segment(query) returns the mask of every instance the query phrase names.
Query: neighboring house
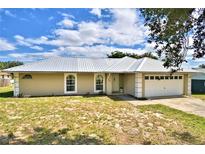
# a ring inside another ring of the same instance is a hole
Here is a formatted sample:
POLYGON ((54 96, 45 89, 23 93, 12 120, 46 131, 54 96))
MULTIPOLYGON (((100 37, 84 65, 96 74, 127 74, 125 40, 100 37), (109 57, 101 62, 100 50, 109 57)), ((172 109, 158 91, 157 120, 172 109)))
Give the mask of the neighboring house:
POLYGON ((201 68, 195 68, 193 69, 198 71, 198 72, 193 74, 192 77, 192 86, 191 90, 192 88, 192 93, 205 93, 205 69, 201 68))
POLYGON ((0 70, 0 87, 2 87, 10 85, 11 80, 12 78, 10 73, 2 72, 0 70))
POLYGON ((11 74, 10 73, 2 72, 0 70, 0 79, 12 79, 11 74))
POLYGON ((14 73, 14 96, 23 95, 39 96, 46 95, 62 95, 79 94, 77 95, 86 94, 93 94, 104 93, 109 95, 116 94, 126 94, 134 96, 138 98, 147 97, 181 95, 191 95, 191 74, 192 70, 183 70, 170 76, 170 70, 163 68, 163 62, 148 58, 136 59, 128 57, 120 58, 66 58, 58 57, 28 64, 7 69, 4 71, 14 73))

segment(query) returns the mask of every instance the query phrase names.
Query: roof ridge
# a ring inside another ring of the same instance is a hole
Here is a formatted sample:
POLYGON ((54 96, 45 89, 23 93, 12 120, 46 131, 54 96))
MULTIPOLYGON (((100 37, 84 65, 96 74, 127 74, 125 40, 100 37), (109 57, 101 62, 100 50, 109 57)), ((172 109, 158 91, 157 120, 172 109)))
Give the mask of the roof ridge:
POLYGON ((140 70, 144 64, 147 59, 147 57, 144 57, 136 71, 140 71, 140 70))
MULTIPOLYGON (((124 57, 122 58, 117 58, 120 60, 116 63, 114 63, 110 66, 107 66, 109 67, 104 70, 105 71, 109 69, 115 65, 119 64, 123 59, 124 61, 124 57)), ((115 59, 114 57, 113 59, 115 59)))
POLYGON ((128 66, 127 70, 129 70, 132 66, 134 63, 137 63, 135 62, 142 59, 137 59, 133 58, 134 61, 128 66))
MULTIPOLYGON (((68 58, 77 59, 123 59, 121 58, 116 58, 102 57, 62 57, 60 56, 55 58, 59 58, 70 59, 68 58)), ((48 58, 51 59, 53 58, 48 58)))

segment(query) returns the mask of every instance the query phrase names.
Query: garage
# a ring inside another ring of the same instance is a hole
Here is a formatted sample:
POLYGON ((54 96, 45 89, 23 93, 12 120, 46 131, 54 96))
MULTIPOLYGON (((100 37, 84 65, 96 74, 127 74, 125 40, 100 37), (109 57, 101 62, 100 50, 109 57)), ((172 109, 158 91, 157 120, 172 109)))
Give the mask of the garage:
POLYGON ((164 96, 176 96, 183 95, 183 75, 172 75, 174 76, 166 75, 145 75, 144 80, 145 78, 145 87, 144 92, 145 97, 149 97, 164 96))

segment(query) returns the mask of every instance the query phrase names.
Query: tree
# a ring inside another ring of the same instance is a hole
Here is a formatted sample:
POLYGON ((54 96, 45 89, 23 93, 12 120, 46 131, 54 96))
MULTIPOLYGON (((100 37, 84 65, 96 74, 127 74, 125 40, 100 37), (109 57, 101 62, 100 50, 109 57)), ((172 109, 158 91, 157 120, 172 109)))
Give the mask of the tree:
POLYGON ((181 68, 181 64, 186 61, 187 52, 191 49, 194 51, 193 57, 194 59, 203 57, 205 53, 205 9, 189 9, 140 9, 141 13, 145 20, 145 26, 148 26, 150 32, 148 36, 148 43, 154 43, 157 54, 164 59, 164 67, 169 68, 169 67, 175 70, 179 70, 181 68), (190 38, 194 39, 193 40, 193 44, 190 43, 190 38))
POLYGON ((201 64, 200 66, 199 64, 199 68, 205 68, 205 64, 201 64))
POLYGON ((23 65, 23 62, 17 61, 9 61, 7 62, 0 62, 0 70, 6 69, 9 68, 16 66, 23 65))
POLYGON ((145 53, 141 55, 139 55, 135 53, 126 53, 119 51, 113 51, 115 52, 111 52, 111 54, 107 54, 107 57, 110 58, 121 58, 126 56, 138 59, 145 57, 148 57, 154 59, 159 59, 150 52, 145 53))

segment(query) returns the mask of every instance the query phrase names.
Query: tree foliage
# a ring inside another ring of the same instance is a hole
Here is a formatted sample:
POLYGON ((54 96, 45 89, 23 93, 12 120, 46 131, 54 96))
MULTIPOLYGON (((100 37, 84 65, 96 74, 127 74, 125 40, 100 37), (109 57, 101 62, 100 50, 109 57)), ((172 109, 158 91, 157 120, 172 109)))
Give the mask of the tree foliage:
POLYGON ((119 51, 114 51, 112 52, 110 53, 112 54, 108 54, 107 57, 110 58, 121 58, 126 56, 138 59, 145 57, 148 57, 154 59, 159 59, 155 56, 150 52, 149 52, 139 55, 135 53, 126 53, 119 51))
POLYGON ((199 68, 205 68, 205 64, 201 64, 200 66, 199 64, 199 68))
POLYGON ((170 67, 176 70, 180 69, 183 62, 186 62, 187 51, 191 49, 193 50, 193 58, 200 58, 204 56, 205 52, 205 9, 195 9, 189 8, 191 9, 139 9, 144 17, 145 21, 145 26, 149 26, 148 27, 150 31, 148 38, 148 43, 154 43, 156 51, 159 57, 161 57, 165 60, 164 65, 166 68, 170 67), (193 39, 193 43, 189 42, 191 37, 193 39))
POLYGON ((0 70, 6 69, 9 68, 16 66, 23 65, 23 62, 17 61, 8 61, 6 62, 0 62, 0 70))

